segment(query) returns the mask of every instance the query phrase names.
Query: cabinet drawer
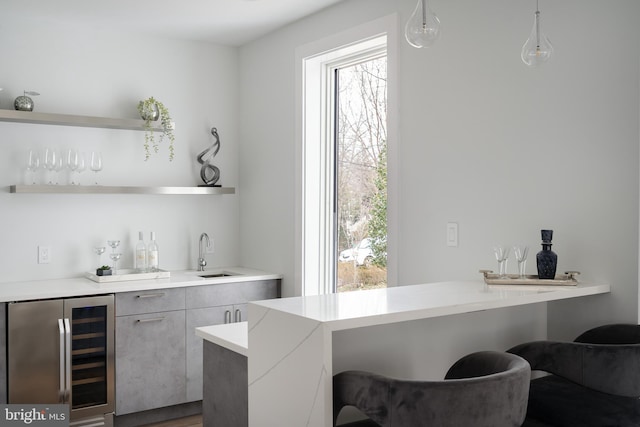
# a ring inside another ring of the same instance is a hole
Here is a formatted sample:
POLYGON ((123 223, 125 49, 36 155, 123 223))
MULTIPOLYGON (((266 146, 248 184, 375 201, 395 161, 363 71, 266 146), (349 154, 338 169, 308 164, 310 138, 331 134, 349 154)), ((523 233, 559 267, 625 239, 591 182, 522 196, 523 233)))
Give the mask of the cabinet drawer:
POLYGON ((135 314, 140 314, 185 309, 185 288, 172 288, 170 289, 165 289, 117 293, 115 298, 116 306, 116 316, 121 316, 135 314))
POLYGON ((187 309, 246 303, 246 302, 276 298, 280 296, 280 279, 272 280, 250 281, 244 282, 226 283, 214 285, 194 286, 186 289, 186 305, 187 309))

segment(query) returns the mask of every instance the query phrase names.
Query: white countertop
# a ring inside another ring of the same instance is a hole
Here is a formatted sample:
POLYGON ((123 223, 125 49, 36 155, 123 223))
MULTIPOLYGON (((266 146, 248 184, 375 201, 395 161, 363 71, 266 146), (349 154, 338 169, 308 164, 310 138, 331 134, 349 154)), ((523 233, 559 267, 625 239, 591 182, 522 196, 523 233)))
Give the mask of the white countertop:
POLYGON ((610 292, 610 286, 606 284, 580 284, 573 286, 487 285, 483 282, 444 282, 361 291, 302 297, 285 298, 252 303, 268 309, 279 311, 320 322, 328 326, 330 330, 339 330, 426 318, 457 314, 592 295, 610 292))
POLYGON ((226 348, 242 355, 247 356, 248 348, 248 330, 247 321, 240 322, 202 327, 196 328, 196 335, 208 341, 226 348))
MULTIPOLYGON (((570 286, 487 285, 483 282, 441 282, 436 283, 314 296, 283 298, 249 303, 324 323, 332 330, 338 330, 464 313, 606 293, 610 292, 610 285, 582 284, 570 286)), ((196 329, 196 334, 204 339, 244 355, 248 354, 247 322, 236 323, 210 326, 196 329)))
POLYGON ((200 272, 194 270, 172 271, 170 278, 100 283, 95 282, 86 278, 73 278, 46 280, 0 283, 0 302, 6 302, 94 295, 110 293, 159 289, 229 283, 263 280, 281 279, 282 275, 269 273, 243 267, 227 267, 225 268, 216 268, 200 272), (221 273, 228 272, 235 275, 213 278, 202 278, 197 274, 208 273, 221 273))

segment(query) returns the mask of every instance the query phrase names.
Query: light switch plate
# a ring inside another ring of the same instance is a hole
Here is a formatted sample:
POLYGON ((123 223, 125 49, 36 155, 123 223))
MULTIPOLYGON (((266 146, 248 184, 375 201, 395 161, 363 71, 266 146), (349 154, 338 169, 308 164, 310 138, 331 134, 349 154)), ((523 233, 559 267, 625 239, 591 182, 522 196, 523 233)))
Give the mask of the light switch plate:
POLYGON ((448 222, 447 225, 447 246, 452 247, 457 247, 458 245, 458 224, 454 222, 448 222))
POLYGON ((51 259, 51 247, 49 246, 38 246, 38 264, 49 264, 51 259))

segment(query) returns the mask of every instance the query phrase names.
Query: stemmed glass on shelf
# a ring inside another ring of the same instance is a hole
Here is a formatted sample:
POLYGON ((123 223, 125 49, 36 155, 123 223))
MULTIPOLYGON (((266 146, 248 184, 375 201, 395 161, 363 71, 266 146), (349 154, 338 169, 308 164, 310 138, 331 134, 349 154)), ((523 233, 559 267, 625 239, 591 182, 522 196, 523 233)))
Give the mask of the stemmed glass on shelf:
POLYGON ((90 169, 96 173, 96 176, 95 185, 98 185, 97 178, 97 173, 102 170, 103 165, 101 153, 95 151, 91 153, 90 169))
POLYGON ((80 185, 80 177, 82 174, 87 168, 87 163, 86 156, 84 152, 79 152, 78 155, 78 165, 76 170, 78 175, 78 185, 80 185))
POLYGON ((40 157, 37 150, 30 149, 28 153, 27 164, 27 170, 30 172, 31 178, 30 180, 32 184, 36 184, 36 173, 40 166, 40 157))
POLYGON ((44 160, 44 165, 49 173, 48 184, 51 185, 53 184, 52 175, 55 169, 57 160, 57 154, 55 150, 49 147, 45 149, 44 160))
POLYGON ((60 182, 60 175, 62 171, 63 171, 65 166, 65 162, 61 151, 60 151, 56 153, 56 158, 55 162, 54 169, 56 173, 56 180, 55 184, 58 185, 60 182))
POLYGON ((79 155, 77 151, 78 150, 70 149, 67 152, 67 158, 66 160, 68 169, 70 170, 71 180, 70 185, 76 185, 75 178, 75 174, 78 168, 79 162, 79 155))

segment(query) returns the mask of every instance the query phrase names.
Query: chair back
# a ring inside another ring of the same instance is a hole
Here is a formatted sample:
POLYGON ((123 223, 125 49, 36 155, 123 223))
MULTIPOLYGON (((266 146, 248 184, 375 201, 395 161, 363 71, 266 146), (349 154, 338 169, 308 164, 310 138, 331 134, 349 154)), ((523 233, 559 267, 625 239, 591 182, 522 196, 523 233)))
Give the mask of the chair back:
POLYGON ((584 332, 573 342, 551 341, 537 341, 521 344, 508 351, 524 358, 529 362, 532 370, 540 370, 556 375, 593 390, 613 395, 640 398, 640 325, 613 324, 598 327, 584 332))
POLYGON ((523 425, 526 414, 531 369, 528 363, 518 356, 502 352, 484 351, 467 355, 456 362, 448 371, 443 381, 421 381, 396 379, 361 371, 347 371, 334 375, 334 424, 341 409, 345 406, 354 406, 382 427, 459 427, 463 426, 486 427, 510 427, 523 425))

